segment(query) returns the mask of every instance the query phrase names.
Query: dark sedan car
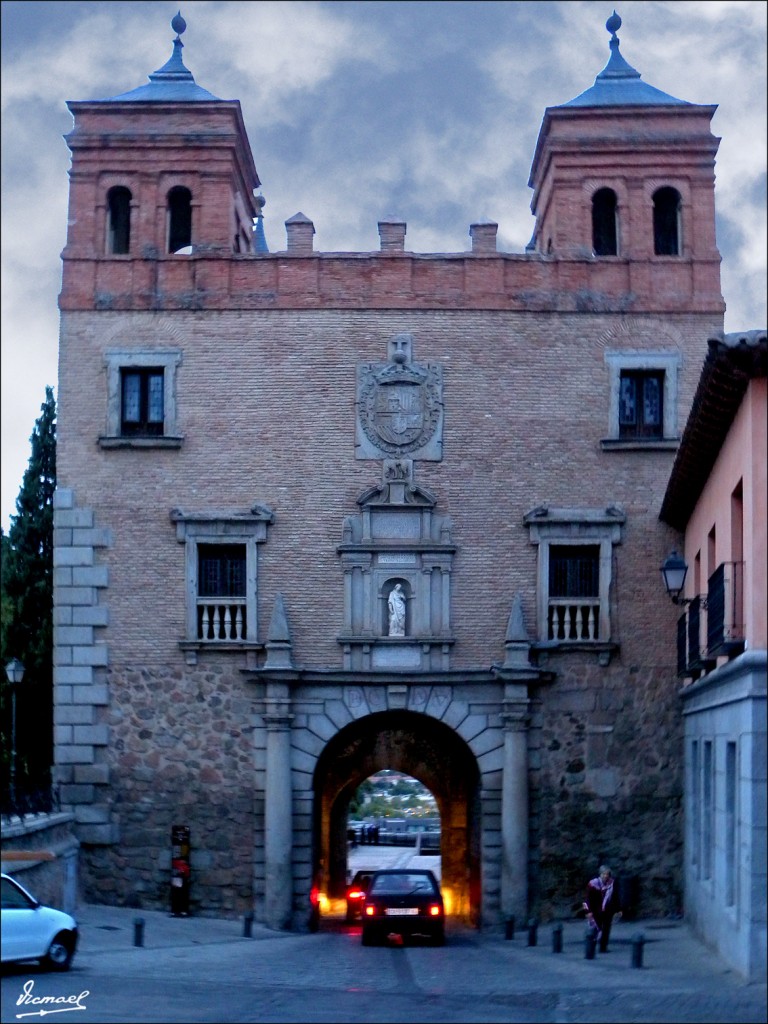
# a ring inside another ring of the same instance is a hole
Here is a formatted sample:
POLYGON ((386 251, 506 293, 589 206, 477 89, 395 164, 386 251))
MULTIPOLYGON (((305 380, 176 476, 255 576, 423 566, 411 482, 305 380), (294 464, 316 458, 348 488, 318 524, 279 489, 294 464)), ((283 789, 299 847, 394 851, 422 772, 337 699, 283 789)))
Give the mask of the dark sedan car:
POLYGON ((402 941, 407 937, 422 936, 429 938, 438 946, 445 942, 445 916, 443 898, 435 875, 430 870, 388 869, 378 871, 373 875, 363 908, 362 945, 370 945, 394 935, 402 941))
POLYGON ((362 917, 362 911, 365 899, 370 883, 375 871, 371 869, 357 871, 346 891, 346 922, 351 922, 358 918, 362 917))

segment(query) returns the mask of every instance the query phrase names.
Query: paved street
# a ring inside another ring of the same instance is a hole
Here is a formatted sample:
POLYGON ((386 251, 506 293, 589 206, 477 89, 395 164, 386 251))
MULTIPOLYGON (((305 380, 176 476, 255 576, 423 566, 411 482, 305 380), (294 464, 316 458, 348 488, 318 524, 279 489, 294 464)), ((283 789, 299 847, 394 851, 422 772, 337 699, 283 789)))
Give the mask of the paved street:
MULTIPOLYGON (((583 1022, 764 1022, 766 1018, 766 985, 748 986, 693 937, 682 921, 619 922, 609 954, 585 961, 582 921, 566 922, 562 954, 552 952, 552 927, 541 926, 536 947, 527 945, 527 930, 518 930, 513 939, 450 927, 446 946, 361 947, 359 925, 346 925, 338 914, 325 917, 319 933, 298 935, 272 932, 256 924, 246 939, 242 921, 196 918, 172 918, 166 913, 86 905, 79 910, 83 941, 71 971, 59 976, 28 967, 6 968, 2 978, 2 1022, 22 1021, 49 1014, 74 1012, 78 1022, 359 1022, 363 1024, 382 1022, 478 1022, 558 1022, 564 1024, 583 1022), (642 929, 646 937, 642 968, 632 967, 632 936, 642 929), (144 920, 144 946, 134 946, 136 916, 144 920), (42 996, 70 998, 70 1003, 32 1003, 42 996)), ((350 866, 365 865, 373 850, 354 850, 350 866)), ((385 859, 400 859, 406 851, 394 849, 385 859)))

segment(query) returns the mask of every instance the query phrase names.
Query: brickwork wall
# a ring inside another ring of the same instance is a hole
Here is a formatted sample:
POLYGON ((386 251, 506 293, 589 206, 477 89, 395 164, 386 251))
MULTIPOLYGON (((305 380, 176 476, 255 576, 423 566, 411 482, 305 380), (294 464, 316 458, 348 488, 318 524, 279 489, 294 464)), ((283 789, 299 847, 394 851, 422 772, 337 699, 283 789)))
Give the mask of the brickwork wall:
MULTIPOLYGON (((259 552, 259 640, 264 642, 276 594, 284 594, 297 666, 340 669, 344 584, 338 553, 344 516, 358 512, 357 497, 381 479, 381 462, 355 459, 356 365, 384 361, 392 335, 412 332, 414 361, 443 365, 445 419, 442 462, 415 462, 414 481, 435 494, 438 514, 451 516, 456 547, 452 575, 452 668, 473 670, 504 661, 504 635, 514 595, 520 591, 529 632, 536 632, 536 553, 522 516, 538 505, 623 509, 622 543, 614 548, 612 626, 619 649, 606 667, 592 654, 551 654, 546 665, 556 680, 538 694, 531 727, 531 897, 541 914, 565 914, 597 859, 608 858, 644 879, 643 909, 663 914, 680 904, 680 724, 673 664, 676 610, 663 596, 658 569, 675 538, 657 519, 673 451, 606 451, 600 441, 609 435, 608 351, 673 353, 679 357, 679 427, 683 425, 717 315, 635 316, 467 310, 323 310, 153 313, 85 312, 62 314, 56 629, 88 629, 56 638, 72 662, 57 667, 58 768, 81 824, 90 828, 82 856, 86 898, 166 907, 172 824, 192 827, 195 909, 237 914, 252 903, 259 914, 263 894, 263 772, 266 742, 241 654, 201 654, 196 668, 184 662, 185 554, 169 512, 245 512, 258 502, 276 512, 259 552), (155 348, 182 352, 176 378, 179 450, 104 449, 97 441, 106 431, 106 350, 155 348), (87 593, 74 590, 76 572, 93 574, 87 593), (64 678, 76 668, 89 676, 75 685, 64 678), (86 599, 88 624, 75 602, 86 599)), ((316 754, 297 732, 292 739, 302 770, 294 772, 294 871, 299 903, 311 869, 311 763, 316 754)), ((500 866, 498 777, 488 778, 483 839, 484 915, 496 914, 500 866)))
POLYGON ((184 552, 169 518, 170 509, 247 511, 256 501, 271 507, 277 518, 259 552, 259 622, 266 628, 277 592, 285 594, 296 663, 338 667, 341 654, 334 637, 342 624, 343 580, 336 551, 345 515, 355 513, 360 492, 380 481, 380 462, 355 460, 355 369, 358 362, 384 360, 388 338, 403 329, 413 332, 415 361, 442 363, 444 370, 445 431, 442 463, 416 462, 415 481, 437 495, 437 512, 451 517, 457 550, 453 581, 454 667, 472 666, 503 658, 503 639, 512 598, 520 590, 529 630, 535 629, 535 547, 530 544, 522 515, 538 505, 622 507, 628 519, 616 554, 616 636, 628 665, 646 661, 650 650, 673 650, 673 614, 659 596, 658 569, 671 544, 671 534, 656 521, 672 451, 603 451, 599 442, 608 435, 609 387, 605 351, 671 351, 680 355, 679 424, 683 422, 701 365, 705 338, 716 325, 710 317, 634 318, 581 315, 440 312, 396 313, 322 311, 210 314, 67 314, 63 319, 58 472, 62 487, 76 487, 78 502, 97 511, 99 527, 111 531, 112 545, 102 558, 109 568, 110 648, 114 659, 175 656, 184 628, 184 552), (177 348, 183 353, 177 381, 178 426, 185 439, 180 450, 100 450, 96 439, 105 432, 106 388, 103 350, 123 346, 177 348))

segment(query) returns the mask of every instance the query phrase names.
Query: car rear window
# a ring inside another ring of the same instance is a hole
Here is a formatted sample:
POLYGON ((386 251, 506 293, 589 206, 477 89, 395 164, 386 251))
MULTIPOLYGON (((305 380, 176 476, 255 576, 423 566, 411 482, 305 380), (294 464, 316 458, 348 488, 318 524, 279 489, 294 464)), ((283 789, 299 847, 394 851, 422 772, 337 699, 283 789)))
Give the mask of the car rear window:
POLYGON ((374 894, 408 892, 406 893, 421 892, 435 894, 436 888, 433 879, 428 875, 422 872, 380 874, 374 878, 370 892, 374 894))

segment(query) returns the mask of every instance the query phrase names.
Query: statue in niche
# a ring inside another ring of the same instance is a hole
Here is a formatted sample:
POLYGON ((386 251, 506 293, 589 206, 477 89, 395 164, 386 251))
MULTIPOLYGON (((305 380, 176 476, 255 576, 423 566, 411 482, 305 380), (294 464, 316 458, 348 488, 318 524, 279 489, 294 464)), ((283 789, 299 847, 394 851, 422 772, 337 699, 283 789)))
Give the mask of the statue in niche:
POLYGON ((391 591, 388 599, 389 621, 389 636, 405 636, 406 599, 401 585, 399 582, 391 591))

